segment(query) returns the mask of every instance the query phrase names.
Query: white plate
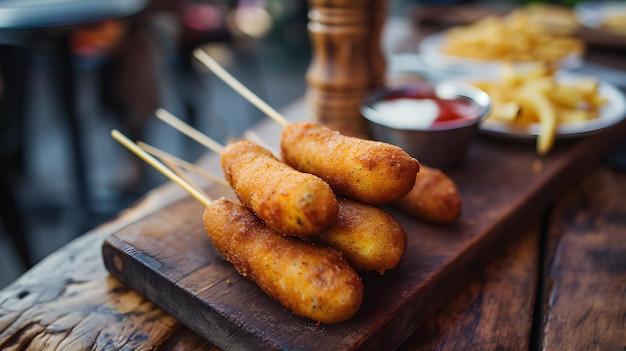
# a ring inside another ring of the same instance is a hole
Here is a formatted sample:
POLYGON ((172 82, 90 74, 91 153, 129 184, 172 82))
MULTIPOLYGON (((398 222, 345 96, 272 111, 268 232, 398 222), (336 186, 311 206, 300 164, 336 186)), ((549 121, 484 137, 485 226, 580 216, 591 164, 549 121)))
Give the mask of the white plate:
MULTIPOLYGON (((461 73, 483 74, 483 73, 492 75, 503 62, 501 61, 493 61, 468 58, 446 54, 440 51, 445 41, 445 32, 437 32, 426 37, 419 43, 419 52, 424 62, 434 68, 461 73)), ((572 69, 580 67, 584 61, 580 54, 571 54, 561 60, 560 67, 566 69, 572 69)), ((537 62, 514 62, 515 66, 521 68, 534 65, 537 62)))
MULTIPOLYGON (((584 122, 570 123, 560 123, 557 131, 557 139, 572 138, 587 135, 609 127, 623 120, 626 116, 626 98, 623 92, 613 85, 605 81, 599 80, 599 94, 603 97, 607 98, 607 103, 602 107, 598 118, 584 122)), ((540 124, 532 124, 527 127, 512 126, 505 122, 489 120, 487 118, 479 127, 480 131, 485 134, 517 140, 535 140, 540 131, 540 124)), ((564 71, 557 74, 557 80, 564 83, 575 82, 583 76, 564 71)))
POLYGON ((575 16, 579 23, 590 28, 599 28, 605 19, 610 15, 626 15, 626 3, 622 1, 598 1, 596 2, 580 2, 575 6, 574 11, 575 16))
POLYGON ((590 44, 601 45, 613 47, 626 47, 626 33, 622 33, 603 28, 602 24, 609 15, 626 15, 626 2, 620 1, 599 1, 597 2, 580 2, 574 8, 574 13, 577 20, 581 25, 580 35, 590 44))

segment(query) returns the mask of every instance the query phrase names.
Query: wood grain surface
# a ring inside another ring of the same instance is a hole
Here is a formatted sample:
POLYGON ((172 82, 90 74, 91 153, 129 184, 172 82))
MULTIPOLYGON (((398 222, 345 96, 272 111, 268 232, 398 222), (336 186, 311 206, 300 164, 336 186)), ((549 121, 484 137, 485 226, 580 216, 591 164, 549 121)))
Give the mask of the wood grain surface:
MULTIPOLYGON (((412 276, 422 279, 439 268, 438 274, 456 276, 438 284, 413 299, 417 304, 407 315, 385 309, 398 293, 384 284, 381 289, 392 295, 381 299, 382 307, 362 312, 367 315, 377 312, 403 318, 383 320, 391 323, 374 342, 389 341, 381 348, 392 349, 404 339, 410 330, 418 330, 400 347, 404 350, 449 349, 528 349, 528 312, 532 298, 524 295, 533 289, 532 278, 523 272, 534 269, 534 229, 522 229, 534 224, 540 212, 583 179, 574 194, 565 199, 552 214, 546 271, 545 324, 539 333, 541 350, 626 350, 624 258, 626 254, 626 229, 624 199, 626 175, 603 168, 589 174, 605 153, 626 137, 626 127, 623 123, 605 133, 580 140, 559 143, 547 158, 535 157, 533 145, 512 145, 482 139, 472 148, 468 162, 478 163, 468 171, 459 170, 450 175, 463 184, 464 197, 478 196, 476 202, 466 203, 464 219, 457 225, 471 229, 437 228, 416 224, 414 233, 425 240, 411 239, 412 247, 420 250, 406 259, 410 263, 421 262, 412 276), (428 252, 439 243, 456 242, 434 261, 428 252), (486 227, 494 234, 489 237, 480 236, 476 231, 486 227), (486 269, 480 268, 479 259, 491 262, 486 269), (513 245, 506 245, 507 235, 522 237, 511 238, 513 245), (465 267, 462 262, 474 262, 476 267, 465 267), (463 245, 473 248, 457 254, 463 245), (493 159, 494 153, 508 156, 493 159), (487 149, 485 158, 476 156, 487 149), (515 191, 527 194, 516 198, 515 191), (409 319, 416 311, 422 314, 409 319), (507 291, 507 284, 516 291, 507 291), (501 171, 512 167, 509 173, 501 171)), ((175 310, 170 314, 111 275, 105 268, 101 252, 104 241, 146 226, 150 216, 177 208, 198 208, 179 188, 169 184, 150 193, 137 204, 110 222, 80 237, 39 263, 0 293, 0 350, 214 350, 219 349, 179 321, 175 310)), ((288 318, 286 324, 274 329, 271 338, 290 337, 291 325, 301 321, 288 318)), ((147 267, 150 279, 155 278, 155 262, 137 252, 126 257, 134 265, 141 259, 154 265, 147 267)), ((382 277, 366 277, 367 286, 405 276, 402 269, 382 277)), ((211 287, 204 276, 198 274, 195 281, 183 278, 175 282, 190 282, 208 291, 211 287)), ((277 135, 279 126, 269 123, 254 129, 261 134, 277 135)), ((257 319, 267 309, 251 303, 245 312, 257 319)), ((611 52, 609 56, 615 67, 623 68, 623 62, 611 52)), ((313 325, 315 336, 323 337, 327 329, 313 325)), ((242 316, 233 314, 224 318, 229 323, 242 316)), ((394 213, 405 223, 413 224, 413 220, 394 213)), ((369 304, 378 302, 374 293, 368 298, 369 304)), ((306 116, 299 105, 293 113, 306 116)), ((412 53, 415 42, 404 44, 412 53)), ((240 282, 252 291, 256 289, 252 284, 240 282)), ((196 320, 193 329, 206 327, 196 320)), ((211 251, 211 245, 203 243, 200 247, 211 251)), ((241 344, 234 342, 225 348, 232 349, 241 344)), ((399 287, 406 287, 414 282, 405 281, 399 287)), ((231 292, 237 286, 230 280, 231 292)), ((231 269, 222 261, 224 271, 231 269)), ((436 275, 427 284, 441 278, 436 275)), ((195 221, 193 214, 189 214, 189 221, 195 221)), ((165 262, 175 267, 179 262, 165 262)), ((197 259, 185 258, 186 262, 193 262, 197 259)), ((244 296, 259 294, 246 292, 244 296)))
POLYGON ((174 350, 207 349, 215 348, 209 342, 198 337, 173 317, 113 277, 105 270, 101 255, 102 241, 109 235, 168 204, 168 200, 174 202, 178 201, 182 195, 179 189, 168 185, 148 195, 141 203, 124 213, 118 218, 80 237, 42 261, 0 293, 0 350, 149 350, 153 349, 174 350))
POLYGON ((548 156, 540 158, 535 154, 532 144, 513 144, 480 138, 472 146, 465 166, 449 174, 455 180, 464 199, 463 217, 452 226, 429 226, 395 212, 390 211, 409 233, 407 253, 397 268, 382 275, 364 275, 365 294, 364 303, 355 317, 346 322, 334 325, 323 325, 295 316, 265 295, 253 284, 238 275, 215 251, 205 233, 200 218, 203 208, 191 200, 176 204, 122 230, 106 239, 104 247, 104 260, 113 275, 154 302, 190 328, 222 348, 231 349, 255 347, 265 349, 375 349, 397 347, 459 289, 471 280, 484 262, 490 259, 522 230, 534 222, 544 209, 584 176, 624 135, 626 123, 587 138, 559 143, 548 156))
POLYGON ((536 293, 539 264, 539 228, 533 227, 506 249, 499 253, 495 253, 496 259, 480 272, 470 284, 463 288, 398 349, 403 351, 416 350, 424 351, 431 350, 529 350, 531 343, 531 328, 533 324, 533 312, 536 293))
POLYGON ((546 350, 626 350, 626 200, 626 174, 605 169, 586 179, 554 212, 550 235, 550 251, 548 282, 544 310, 546 314, 542 347, 546 350))
MULTIPOLYGON (((113 277, 105 270, 101 253, 103 240, 125 228, 141 223, 148 216, 172 205, 187 201, 184 193, 174 185, 169 184, 148 194, 144 199, 112 221, 75 240, 41 262, 8 287, 0 291, 0 350, 81 350, 86 349, 109 350, 143 349, 154 350, 173 350, 216 349, 213 345, 183 325, 180 321, 113 277)), ((595 285, 604 287, 602 298, 596 298, 589 316, 608 316, 612 322, 598 330, 596 320, 603 322, 603 318, 582 318, 583 326, 567 324, 563 314, 573 313, 565 308, 575 309, 580 304, 571 297, 556 305, 546 327, 545 349, 577 349, 573 343, 594 342, 599 345, 618 346, 605 349, 621 349, 619 342, 624 329, 620 323, 619 313, 623 313, 623 290, 619 290, 619 285, 624 286, 619 274, 604 274, 596 276, 592 271, 584 271, 576 288, 586 292, 595 285), (571 340, 561 336, 571 335, 584 334, 571 340), (599 334, 594 339, 590 338, 591 333, 599 334)), ((500 266, 508 261, 485 253, 487 259, 496 258, 493 265, 485 271, 473 270, 470 275, 485 285, 473 283, 463 290, 439 313, 435 314, 436 307, 424 308, 423 313, 434 315, 418 334, 407 342, 406 350, 433 345, 433 349, 450 347, 451 341, 466 338, 478 341, 488 339, 489 333, 479 336, 484 329, 473 329, 472 325, 458 326, 454 320, 464 324, 467 313, 479 301, 497 300, 503 283, 496 281, 509 269, 500 266), (440 326, 435 332, 432 326, 440 326)), ((622 200, 626 181, 623 174, 607 171, 585 176, 588 195, 578 195, 578 205, 572 207, 572 202, 567 202, 566 211, 555 211, 554 219, 561 213, 566 216, 556 234, 563 233, 565 224, 578 234, 577 224, 603 224, 601 228, 611 228, 611 235, 601 235, 602 240, 609 240, 611 251, 623 246, 619 228, 624 226, 622 200), (589 209, 594 209, 594 215, 575 215, 579 210, 587 214, 589 209), (588 218, 577 223, 574 218, 588 218)), ((491 326, 494 318, 504 318, 513 308, 509 310, 483 308, 481 314, 474 314, 476 325, 491 326)), ((574 152, 577 160, 587 146, 598 143, 592 139, 557 145, 557 152, 574 152)), ((540 161, 533 154, 533 145, 512 146, 527 157, 519 158, 519 169, 530 167, 540 161)), ((609 256, 595 255, 597 263, 603 263, 607 267, 618 267, 622 256, 613 254, 609 256)), ((510 319, 498 323, 513 325, 519 322, 522 330, 508 329, 514 339, 526 333, 528 325, 509 315, 510 319)), ((512 257, 526 257, 515 251, 496 251, 505 257, 511 254, 515 272, 524 265, 512 257)), ((597 155, 576 173, 571 176, 575 179, 586 172, 602 155, 597 155)), ((403 320, 409 330, 418 329, 417 320, 403 320)), ((534 172, 554 173, 553 166, 534 168, 534 172)), ((489 149, 504 147, 508 144, 484 141, 489 149)), ((590 294, 586 293, 575 297, 584 302, 590 294)), ((504 181, 492 185, 501 190, 505 188, 504 181)), ((562 155, 549 162, 563 164, 562 155)), ((523 232, 519 229, 509 228, 505 233, 523 232)), ((591 240, 595 236, 588 233, 581 236, 591 240)), ((432 290, 424 299, 437 293, 441 290, 432 290)), ((517 299, 510 299, 511 305, 522 303, 517 299)), ((483 202, 489 202, 492 195, 483 197, 483 202)), ((476 215, 478 210, 466 212, 469 216, 476 215)), ((529 174, 520 174, 516 179, 522 179, 529 174)), ((428 251, 433 244, 424 246, 423 250, 428 251)), ((562 287, 552 293, 567 291, 562 287)), ((492 349, 489 343, 482 349, 492 349)), ((489 171, 478 169, 479 174, 489 171)), ((466 221, 476 221, 471 216, 466 221)), ((480 188, 472 193, 480 193, 480 188)), ((188 205, 196 208, 193 202, 188 205)))

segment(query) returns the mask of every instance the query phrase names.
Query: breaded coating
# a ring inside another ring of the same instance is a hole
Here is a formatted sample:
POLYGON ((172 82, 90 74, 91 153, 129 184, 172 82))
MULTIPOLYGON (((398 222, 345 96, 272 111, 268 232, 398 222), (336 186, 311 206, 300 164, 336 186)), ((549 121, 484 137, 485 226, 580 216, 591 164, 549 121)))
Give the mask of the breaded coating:
POLYGON ((251 212, 242 206, 222 198, 210 204, 205 210, 203 218, 207 233, 217 249, 236 269, 239 273, 253 281, 268 295, 296 314, 322 323, 337 323, 348 319, 354 315, 361 305, 363 296, 363 285, 360 277, 336 249, 322 247, 300 239, 279 234, 269 228, 251 212))
POLYGON ((290 124, 284 128, 281 138, 281 148, 282 158, 290 165, 300 171, 314 174, 325 180, 333 189, 337 193, 366 203, 375 204, 385 203, 406 195, 413 187, 416 175, 419 170, 419 162, 399 147, 381 142, 346 136, 317 123, 304 122, 290 124))
POLYGON ((461 216, 462 210, 462 199, 457 187, 453 180, 441 171, 423 164, 419 173, 416 178, 415 186, 407 195, 400 199, 394 201, 392 205, 410 215, 418 219, 433 223, 443 224, 452 222, 456 220, 461 216))
POLYGON ((224 149, 221 156, 221 162, 225 177, 234 190, 241 203, 251 210, 270 227, 280 233, 287 235, 302 236, 315 234, 336 221, 338 209, 336 197, 330 186, 319 177, 298 171, 277 159, 271 152, 252 142, 245 140, 239 140, 228 144, 224 149))
POLYGON ((355 201, 338 198, 339 209, 338 222, 310 239, 314 242, 340 250, 355 269, 365 271, 375 271, 382 274, 387 270, 395 268, 405 253, 407 241, 407 234, 403 227, 387 213, 380 208, 355 201))

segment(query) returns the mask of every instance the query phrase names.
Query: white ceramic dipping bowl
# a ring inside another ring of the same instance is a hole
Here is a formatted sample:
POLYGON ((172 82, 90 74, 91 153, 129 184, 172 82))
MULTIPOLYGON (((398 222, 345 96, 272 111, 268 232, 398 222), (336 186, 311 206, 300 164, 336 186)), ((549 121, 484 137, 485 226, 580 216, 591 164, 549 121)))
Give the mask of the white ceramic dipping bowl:
POLYGON ((449 170, 461 165, 472 141, 476 136, 479 124, 487 117, 491 109, 491 99, 487 93, 466 83, 455 81, 445 81, 433 83, 426 80, 413 83, 408 83, 399 87, 380 89, 369 94, 361 108, 361 114, 369 123, 370 138, 399 146, 424 165, 445 170, 449 170))

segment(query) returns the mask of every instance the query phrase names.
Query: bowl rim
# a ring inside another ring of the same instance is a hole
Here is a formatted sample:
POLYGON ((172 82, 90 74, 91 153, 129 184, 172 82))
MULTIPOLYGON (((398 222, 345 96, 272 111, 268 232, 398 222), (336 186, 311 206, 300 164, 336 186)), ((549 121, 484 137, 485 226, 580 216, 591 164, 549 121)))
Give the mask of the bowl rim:
POLYGON ((385 87, 373 90, 366 97, 360 108, 361 116, 370 123, 389 129, 403 131, 441 131, 459 129, 466 127, 476 126, 485 120, 491 111, 492 105, 492 99, 486 92, 468 83, 456 80, 444 80, 435 82, 427 80, 405 83, 396 87, 385 87), (373 120, 368 115, 379 113, 372 108, 373 103, 382 99, 390 94, 423 88, 429 89, 437 97, 442 99, 463 98, 468 100, 475 104, 478 109, 476 118, 467 123, 461 123, 453 121, 426 128, 414 127, 393 127, 373 120))

